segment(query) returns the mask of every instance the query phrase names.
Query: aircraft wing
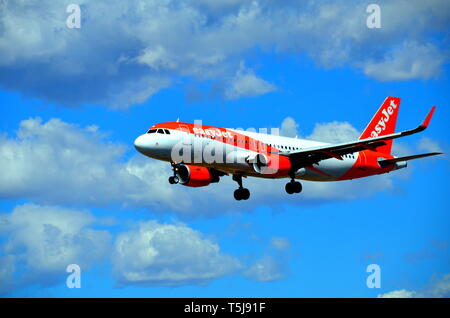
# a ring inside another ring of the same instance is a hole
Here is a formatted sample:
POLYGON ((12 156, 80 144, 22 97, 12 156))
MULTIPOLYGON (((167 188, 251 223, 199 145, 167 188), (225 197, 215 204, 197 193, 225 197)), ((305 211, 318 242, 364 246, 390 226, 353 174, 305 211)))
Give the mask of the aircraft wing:
POLYGON ((387 140, 399 138, 414 134, 422 131, 427 128, 435 109, 435 106, 433 106, 424 120, 417 128, 400 132, 382 136, 341 143, 307 148, 300 150, 288 152, 278 152, 279 155, 289 156, 292 162, 299 168, 304 166, 313 164, 325 159, 334 158, 341 160, 343 155, 361 151, 369 149, 374 150, 378 147, 385 145, 385 141, 387 140))

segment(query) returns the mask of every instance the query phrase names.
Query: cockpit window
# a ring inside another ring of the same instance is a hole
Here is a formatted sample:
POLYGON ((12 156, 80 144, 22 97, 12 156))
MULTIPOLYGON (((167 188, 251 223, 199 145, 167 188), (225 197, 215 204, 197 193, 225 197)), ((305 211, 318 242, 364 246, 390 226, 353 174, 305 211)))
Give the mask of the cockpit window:
POLYGON ((157 133, 161 134, 165 134, 164 133, 163 129, 159 129, 158 128, 157 133))
POLYGON ((154 133, 158 130, 154 129, 151 129, 147 131, 148 135, 150 133, 154 133))
POLYGON ((164 129, 164 130, 166 134, 170 134, 170 131, 168 129, 164 129))

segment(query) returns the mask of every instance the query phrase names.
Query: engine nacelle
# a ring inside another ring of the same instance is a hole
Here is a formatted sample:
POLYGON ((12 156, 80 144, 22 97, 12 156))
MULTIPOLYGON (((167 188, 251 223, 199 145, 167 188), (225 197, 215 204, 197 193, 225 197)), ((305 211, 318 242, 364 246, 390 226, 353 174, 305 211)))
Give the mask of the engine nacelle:
POLYGON ((249 155, 246 160, 248 164, 252 165, 253 168, 255 172, 260 173, 262 174, 265 167, 269 166, 269 161, 268 157, 264 154, 258 153, 250 155, 249 155))
POLYGON ((199 187, 208 186, 212 182, 218 182, 218 177, 211 174, 210 170, 205 167, 193 165, 180 164, 175 167, 175 175, 179 178, 179 183, 185 186, 194 187, 199 187))
POLYGON ((260 174, 276 176, 283 176, 288 174, 291 168, 291 163, 288 157, 275 154, 272 154, 269 156, 259 153, 248 157, 247 162, 253 166, 254 171, 260 174))

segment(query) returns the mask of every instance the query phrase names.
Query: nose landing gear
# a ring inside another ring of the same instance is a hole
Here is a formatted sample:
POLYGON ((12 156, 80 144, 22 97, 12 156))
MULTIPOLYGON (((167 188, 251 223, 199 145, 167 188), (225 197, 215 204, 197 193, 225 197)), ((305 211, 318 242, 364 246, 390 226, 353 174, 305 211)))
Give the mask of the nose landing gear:
POLYGON ((247 188, 243 188, 242 181, 242 175, 233 174, 233 175, 232 179, 238 183, 239 187, 239 188, 234 191, 234 198, 239 201, 240 200, 248 200, 250 196, 250 192, 247 188))
POLYGON ((177 176, 177 172, 179 168, 179 165, 174 162, 171 162, 171 164, 173 172, 173 176, 170 176, 168 179, 169 183, 171 184, 175 184, 179 183, 179 177, 177 176))
POLYGON ((176 176, 170 176, 168 180, 170 184, 177 184, 179 182, 179 178, 176 176))

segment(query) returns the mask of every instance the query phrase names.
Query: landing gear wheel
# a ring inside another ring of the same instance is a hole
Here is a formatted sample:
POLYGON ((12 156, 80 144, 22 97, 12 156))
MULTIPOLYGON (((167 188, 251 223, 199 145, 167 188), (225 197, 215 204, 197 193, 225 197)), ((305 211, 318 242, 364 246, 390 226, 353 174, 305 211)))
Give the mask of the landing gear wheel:
POLYGON ((239 188, 234 191, 234 198, 239 201, 240 200, 248 200, 250 196, 250 192, 247 188, 243 188, 242 181, 242 175, 238 174, 233 174, 233 181, 235 181, 238 183, 239 187, 239 188))
POLYGON ((234 198, 239 201, 240 200, 248 200, 250 196, 250 191, 248 189, 244 188, 239 188, 234 191, 234 198))
POLYGON ((290 182, 285 185, 285 189, 288 194, 293 194, 294 192, 293 184, 294 183, 290 182))
POLYGON ((287 183, 285 187, 285 189, 288 194, 299 193, 302 191, 302 186, 300 182, 294 181, 290 181, 292 182, 287 183))
POLYGON ((242 194, 242 199, 244 200, 248 200, 250 196, 250 192, 247 188, 243 188, 242 190, 241 188, 242 194))
POLYGON ((179 178, 176 176, 170 176, 168 180, 170 184, 175 184, 179 182, 179 178))
POLYGON ((242 200, 241 193, 240 189, 236 189, 234 192, 234 196, 235 200, 239 201, 242 200))
POLYGON ((302 190, 302 186, 300 182, 294 182, 294 187, 293 185, 294 191, 294 193, 300 193, 302 190))

